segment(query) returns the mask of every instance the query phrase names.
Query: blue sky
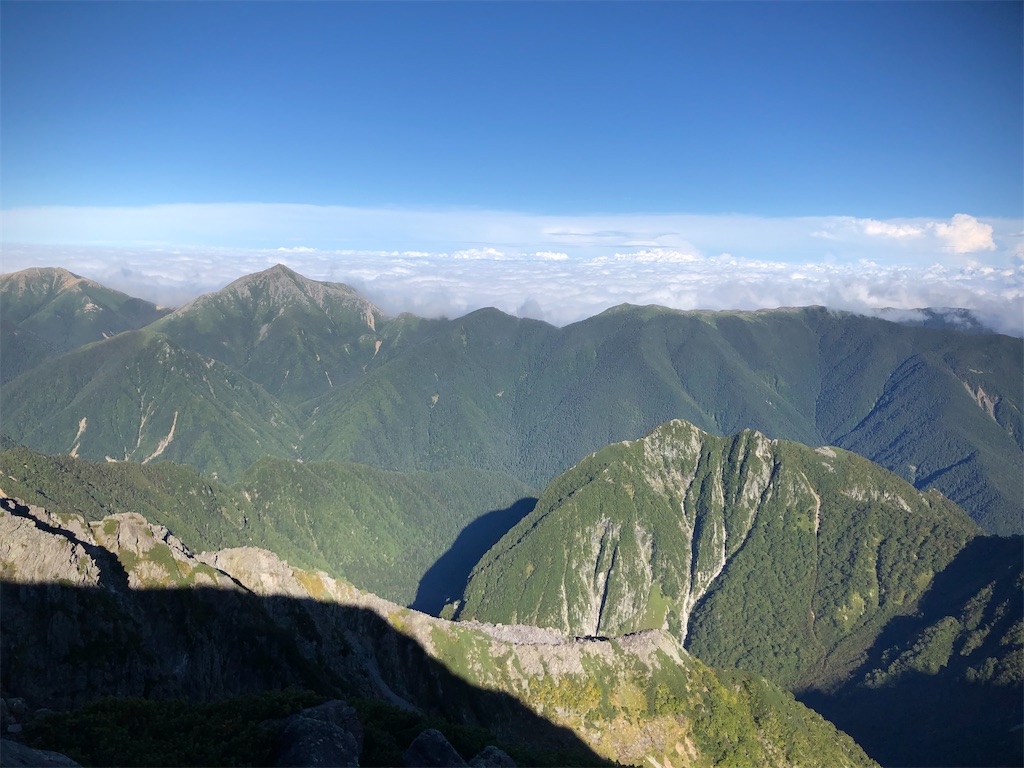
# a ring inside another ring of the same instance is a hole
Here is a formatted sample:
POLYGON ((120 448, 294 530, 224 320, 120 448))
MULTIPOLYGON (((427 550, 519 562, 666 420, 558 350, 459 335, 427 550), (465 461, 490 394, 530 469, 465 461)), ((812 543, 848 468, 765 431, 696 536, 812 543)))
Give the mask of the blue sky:
MULTIPOLYGON (((372 2, 5 2, 0 3, 0 114, 4 272, 46 260, 156 294, 161 284, 176 297, 221 286, 233 272, 284 258, 313 276, 363 283, 368 292, 414 300, 413 288, 395 289, 410 270, 454 297, 446 312, 490 301, 513 311, 558 297, 555 273, 533 274, 531 265, 556 265, 573 280, 606 263, 663 265, 650 286, 625 297, 642 302, 670 277, 709 276, 694 265, 759 275, 763 264, 825 270, 825 283, 875 275, 874 289, 856 300, 834 292, 744 294, 748 305, 818 297, 839 304, 953 302, 1020 316, 1024 296, 1024 60, 1022 3, 372 2), (943 269, 942 291, 881 292, 895 270, 925 270, 943 269), (458 254, 491 277, 449 279, 458 254), (500 297, 491 288, 503 263, 506 284, 521 284, 500 297)), ((616 297, 613 288, 596 279, 585 313, 616 297)), ((726 289, 703 301, 725 302, 726 289)))

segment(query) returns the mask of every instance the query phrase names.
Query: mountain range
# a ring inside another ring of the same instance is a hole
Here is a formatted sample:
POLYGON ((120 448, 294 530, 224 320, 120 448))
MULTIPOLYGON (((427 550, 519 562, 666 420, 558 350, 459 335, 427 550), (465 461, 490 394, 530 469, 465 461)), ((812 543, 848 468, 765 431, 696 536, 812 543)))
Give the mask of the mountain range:
POLYGON ((58 270, 36 270, 0 278, 5 351, 13 338, 49 328, 43 361, 21 367, 3 389, 4 432, 12 441, 49 454, 70 453, 94 460, 176 460, 231 482, 265 454, 308 461, 353 461, 401 471, 471 467, 505 473, 538 490, 589 453, 617 440, 634 439, 676 417, 721 436, 753 428, 770 437, 847 448, 893 471, 920 489, 936 488, 963 508, 990 533, 1021 533, 1020 499, 1024 496, 1024 433, 1022 422, 1024 347, 1020 338, 905 325, 817 308, 752 312, 682 312, 655 307, 620 306, 564 329, 486 309, 452 320, 431 320, 404 315, 389 319, 346 286, 309 280, 280 265, 242 279, 148 324, 137 322, 135 333, 108 338, 92 323, 94 342, 69 351, 58 350, 56 339, 73 337, 69 328, 90 317, 81 295, 94 284, 64 278, 63 291, 31 290, 27 286, 58 284, 58 270))
MULTIPOLYGON (((258 609, 264 655, 312 660, 333 670, 331 680, 287 673, 282 678, 327 694, 389 699, 382 689, 352 684, 391 666, 390 689, 421 678, 430 657, 468 684, 509 692, 535 715, 569 730, 578 759, 666 764, 850 762, 866 760, 839 731, 815 730, 792 696, 828 717, 884 765, 1020 764, 1024 653, 1022 591, 1024 468, 1022 441, 1023 341, 932 316, 913 326, 814 307, 753 312, 688 312, 624 305, 564 328, 484 309, 456 319, 389 318, 346 285, 311 281, 279 265, 169 312, 56 269, 0 276, 2 355, 0 484, 14 524, 79 544, 96 564, 87 583, 60 571, 63 558, 39 558, 31 546, 0 551, 4 589, 18 596, 26 643, 53 635, 52 608, 81 624, 90 622, 80 605, 121 605, 140 629, 172 616, 210 616, 209 583, 256 592, 288 572, 291 598, 332 601, 365 589, 397 604, 377 614, 422 647, 404 661, 326 663, 333 637, 304 603, 258 609), (493 640, 547 637, 525 657, 493 640), (73 581, 59 595, 27 589, 25 571, 38 582, 73 581), (153 561, 144 529, 171 548, 153 561), (146 597, 153 588, 176 590, 163 606, 146 597), (695 695, 720 685, 725 705, 695 695), (545 670, 524 689, 522 669, 545 670), (948 704, 953 699, 972 702, 969 715, 948 704), (123 571, 131 589, 106 577, 123 571)), ((525 756, 522 734, 440 702, 431 680, 408 688, 412 709, 490 728, 525 756)), ((204 668, 222 668, 216 649, 237 642, 198 618, 181 620, 202 638, 204 668)), ((114 672, 101 673, 114 694, 178 695, 137 662, 136 692, 116 690, 114 672)), ((53 681, 81 655, 101 663, 109 630, 100 627, 92 644, 60 657, 53 681)), ((209 680, 193 699, 266 690, 266 679, 245 688, 209 680)), ((345 642, 382 634, 357 619, 345 642)), ((136 639, 158 671, 168 652, 136 639)), ((41 682, 33 695, 44 704, 59 695, 41 682)), ((4 617, 5 658, 17 632, 4 617)))

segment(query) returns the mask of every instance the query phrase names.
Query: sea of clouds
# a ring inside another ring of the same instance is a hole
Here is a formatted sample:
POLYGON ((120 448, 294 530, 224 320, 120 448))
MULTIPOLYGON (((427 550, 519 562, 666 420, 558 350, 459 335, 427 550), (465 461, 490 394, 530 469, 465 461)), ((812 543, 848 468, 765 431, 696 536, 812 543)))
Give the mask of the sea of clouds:
POLYGON ((241 204, 127 209, 15 209, 3 212, 3 272, 38 266, 60 266, 124 292, 175 307, 200 294, 219 289, 239 277, 282 263, 310 278, 350 284, 391 315, 406 311, 425 316, 458 316, 485 306, 559 325, 575 322, 622 303, 659 305, 679 309, 749 309, 814 305, 866 313, 882 308, 964 307, 996 331, 1024 336, 1024 255, 1020 220, 985 219, 959 213, 946 220, 879 220, 849 217, 760 218, 748 216, 626 215, 561 217, 486 211, 390 211, 330 207, 241 204))

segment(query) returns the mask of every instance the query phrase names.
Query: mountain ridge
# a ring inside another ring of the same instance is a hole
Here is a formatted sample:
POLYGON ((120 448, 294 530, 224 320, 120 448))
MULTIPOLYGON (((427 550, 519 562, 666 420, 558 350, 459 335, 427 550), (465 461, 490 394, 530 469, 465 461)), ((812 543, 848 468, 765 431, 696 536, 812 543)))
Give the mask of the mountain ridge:
MULTIPOLYGON (((1011 337, 911 326, 818 308, 705 314, 627 307, 561 328, 491 310, 476 312, 454 320, 430 320, 407 315, 387 319, 345 285, 307 280, 282 265, 243 279, 146 328, 164 333, 181 348, 224 364, 262 390, 293 417, 277 431, 281 456, 371 463, 389 469, 434 471, 464 465, 509 474, 537 488, 590 452, 612 441, 637 438, 662 422, 681 417, 719 435, 750 427, 777 438, 851 448, 922 487, 937 487, 966 508, 990 532, 1020 531, 1019 499, 1024 495, 1023 343, 1011 337), (301 297, 295 302, 274 299, 283 292, 301 297), (330 318, 311 293, 333 312, 330 318)), ((64 452, 74 444, 79 419, 111 421, 102 401, 78 398, 76 416, 45 437, 19 415, 21 404, 5 399, 5 433, 39 451, 64 452)), ((19 400, 53 389, 45 379, 56 371, 32 366, 17 377, 19 400)), ((125 430, 115 444, 86 455, 93 459, 122 455, 124 442, 136 439, 125 430)), ((216 471, 237 475, 251 458, 242 453, 216 471)), ((207 455, 178 453, 176 458, 209 470, 207 455)), ((166 402, 164 420, 170 425, 177 404, 166 402)))
POLYGON ((320 573, 293 568, 269 551, 238 548, 194 556, 164 528, 153 527, 140 515, 125 512, 90 523, 75 515, 56 517, 6 498, 0 504, 0 581, 9 609, 1 617, 5 685, 39 704, 58 706, 89 700, 117 686, 122 694, 145 688, 153 698, 167 698, 186 688, 194 698, 240 690, 274 690, 293 679, 324 692, 356 691, 413 712, 436 712, 460 723, 486 725, 512 744, 537 749, 574 745, 574 760, 607 759, 705 766, 730 758, 765 765, 872 765, 850 738, 772 686, 755 678, 719 677, 663 634, 649 633, 614 644, 578 641, 501 628, 471 628, 415 613, 320 573), (50 554, 32 559, 34 571, 23 570, 27 551, 50 554), (91 664, 68 664, 83 655, 91 664), (9 664, 15 648, 20 664, 9 664))
POLYGON ((543 492, 535 508, 484 557, 471 574, 457 617, 536 624, 579 635, 619 635, 648 628, 665 628, 701 656, 720 666, 735 666, 745 657, 749 668, 788 686, 803 687, 825 667, 844 668, 860 649, 859 634, 903 610, 967 541, 982 532, 961 510, 937 493, 923 493, 857 455, 828 446, 815 449, 748 431, 719 439, 681 420, 664 424, 639 440, 608 445, 559 477, 543 492), (765 557, 773 564, 774 582, 763 582, 756 591, 746 578, 765 557), (746 616, 747 631, 724 632, 712 619, 715 613, 746 616), (878 552, 861 552, 852 541, 864 535, 877 542, 878 552), (807 627, 781 645, 786 629, 803 624, 809 610, 807 627), (847 573, 843 554, 870 574, 847 573), (900 562, 898 549, 914 551, 914 565, 900 562), (751 592, 766 592, 752 602, 751 592))

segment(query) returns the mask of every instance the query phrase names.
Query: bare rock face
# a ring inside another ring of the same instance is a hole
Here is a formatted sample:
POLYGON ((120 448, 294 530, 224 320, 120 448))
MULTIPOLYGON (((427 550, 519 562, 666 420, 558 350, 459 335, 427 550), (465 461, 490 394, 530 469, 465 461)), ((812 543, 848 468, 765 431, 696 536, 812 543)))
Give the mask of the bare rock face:
POLYGON ((86 548, 95 543, 81 525, 70 529, 40 508, 21 505, 11 499, 3 499, 0 504, 5 513, 0 516, 0 572, 5 580, 20 583, 62 582, 82 586, 95 586, 99 584, 100 569, 86 548))
POLYGON ((310 596, 295 576, 290 566, 277 555, 266 550, 253 547, 240 547, 199 554, 198 559, 223 572, 228 573, 244 587, 259 595, 278 595, 305 598, 310 596))

